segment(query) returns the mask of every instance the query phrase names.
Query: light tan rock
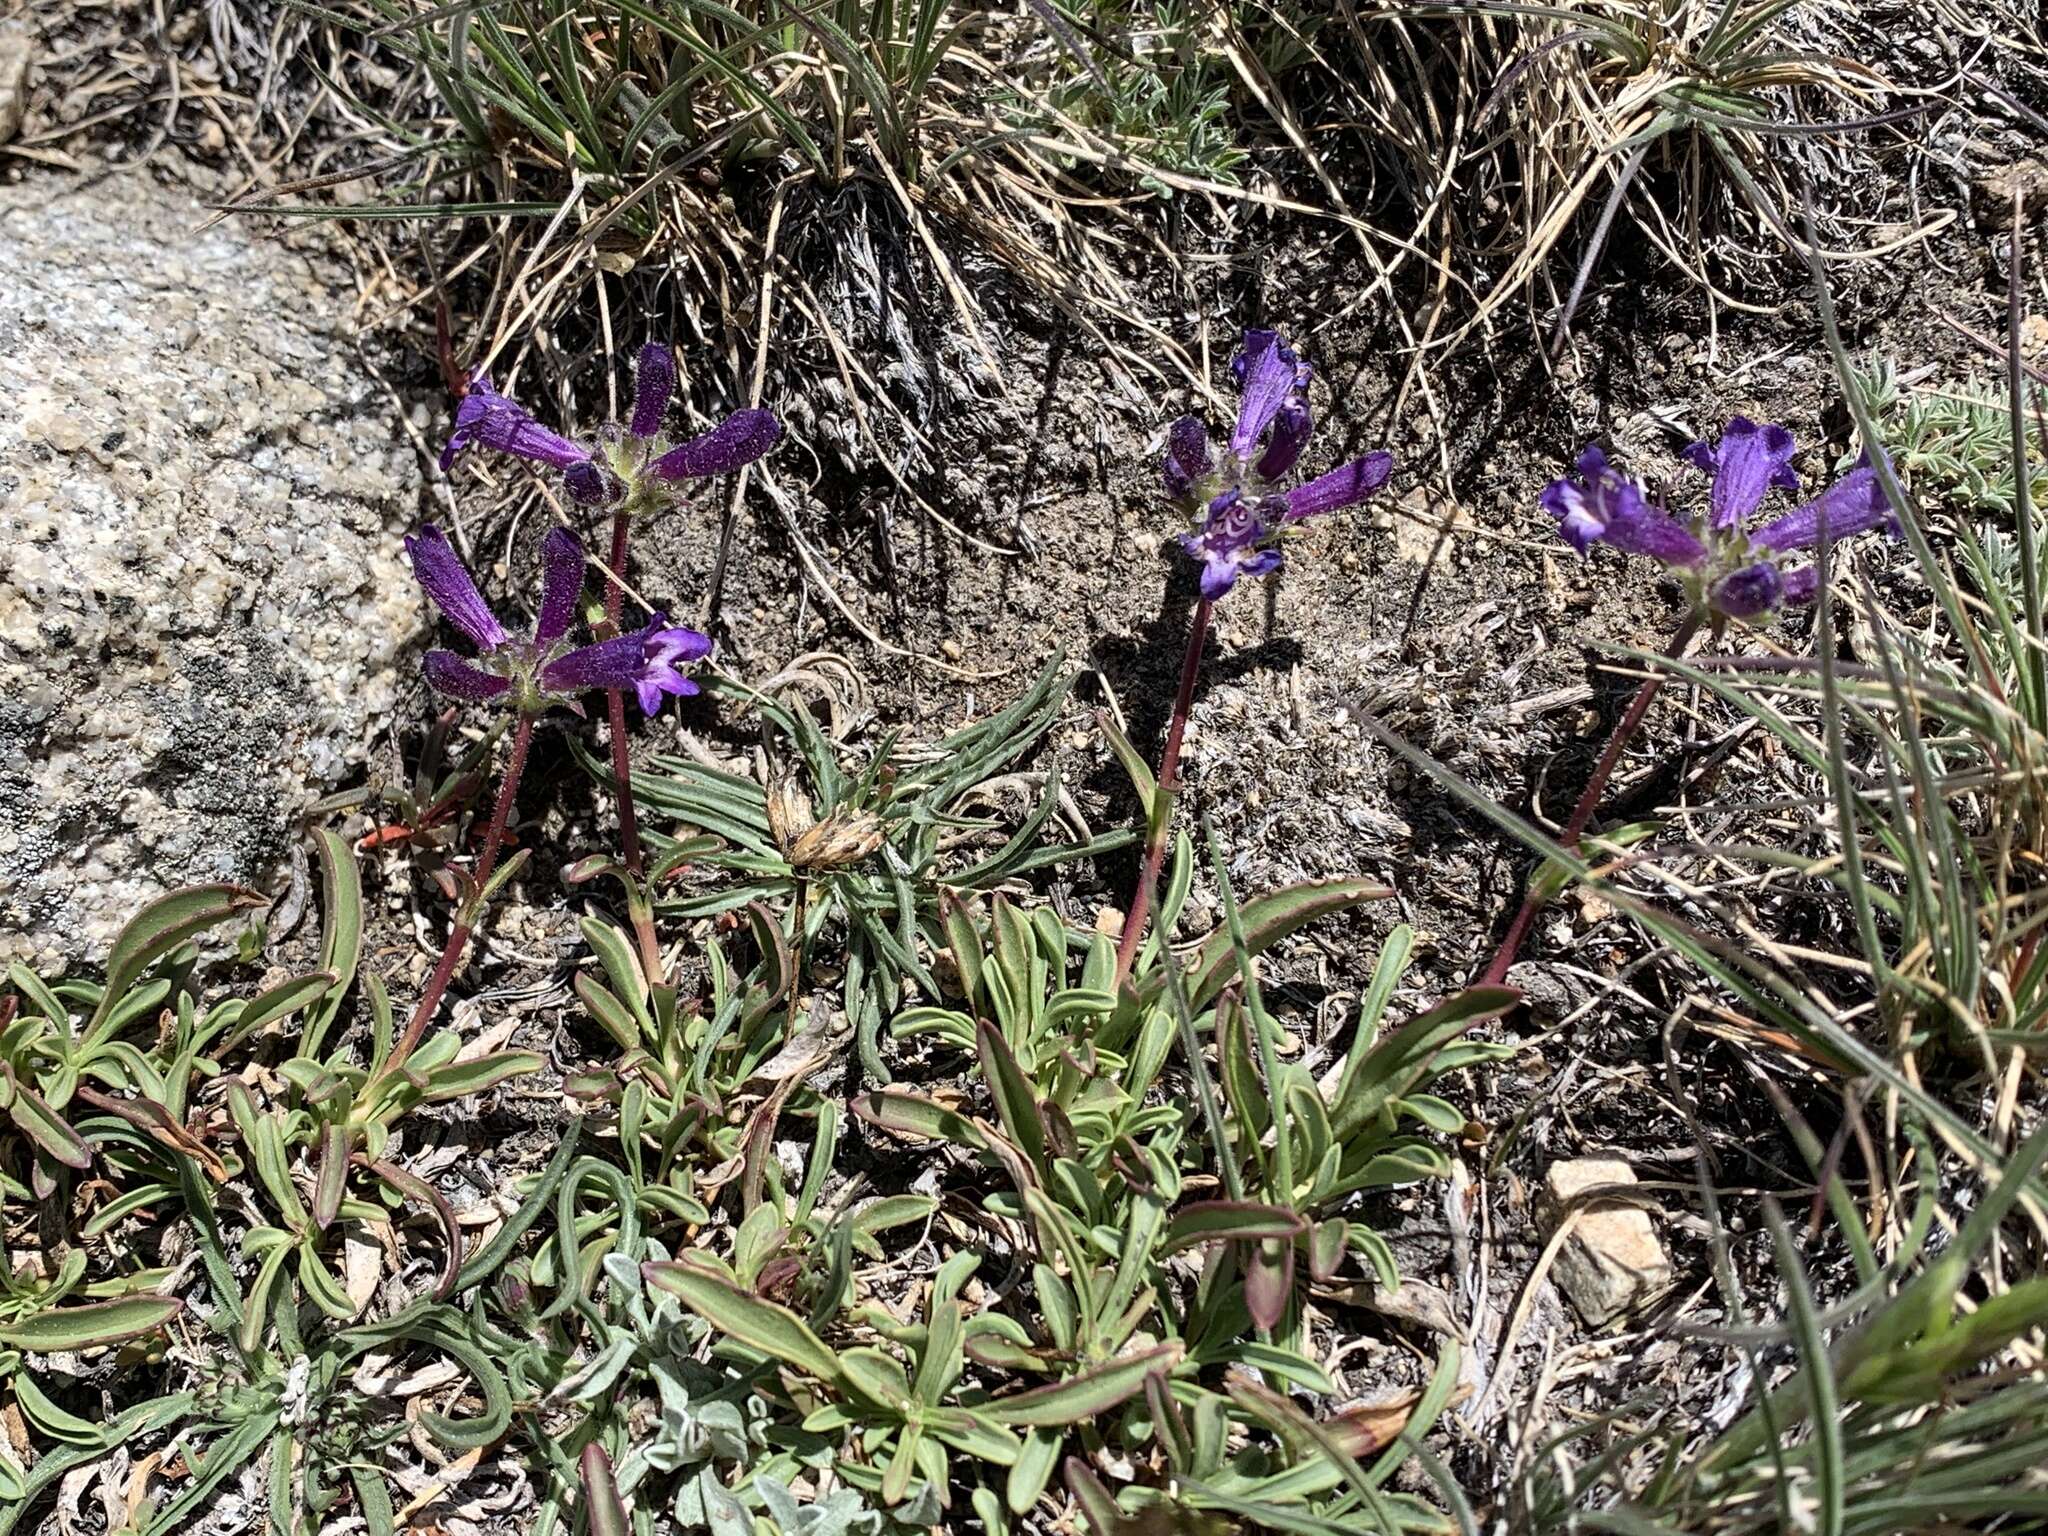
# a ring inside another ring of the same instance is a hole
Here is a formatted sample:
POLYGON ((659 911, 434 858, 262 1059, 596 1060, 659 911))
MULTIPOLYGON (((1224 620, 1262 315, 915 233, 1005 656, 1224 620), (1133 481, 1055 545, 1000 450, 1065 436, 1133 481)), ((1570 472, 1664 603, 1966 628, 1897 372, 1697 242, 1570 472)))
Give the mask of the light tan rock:
POLYGON ((1572 1227, 1556 1257, 1553 1274, 1561 1288, 1590 1326, 1598 1327, 1645 1304, 1669 1288, 1674 1274, 1646 1210, 1616 1198, 1580 1202, 1586 1191, 1599 1187, 1636 1184, 1636 1176, 1627 1163, 1611 1157, 1588 1157, 1553 1163, 1545 1173, 1543 1213, 1547 1229, 1554 1234, 1561 1223, 1570 1219, 1572 1227))

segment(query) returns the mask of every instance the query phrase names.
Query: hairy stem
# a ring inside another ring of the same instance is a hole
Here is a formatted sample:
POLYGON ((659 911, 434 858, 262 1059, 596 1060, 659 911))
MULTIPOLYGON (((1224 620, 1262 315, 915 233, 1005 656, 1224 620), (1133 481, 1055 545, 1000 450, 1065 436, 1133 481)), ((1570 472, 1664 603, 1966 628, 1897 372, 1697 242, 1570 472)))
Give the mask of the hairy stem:
MULTIPOLYGON (((638 951, 649 986, 661 985, 665 980, 651 912, 651 894, 641 884, 645 867, 631 785, 631 772, 624 690, 607 690, 607 707, 612 765, 620 829, 621 859, 640 896, 628 905, 638 951)), ((633 508, 631 499, 622 502, 613 515, 609 570, 602 635, 607 638, 618 633, 625 593, 624 581, 633 508)))
MULTIPOLYGON (((617 797, 623 862, 636 878, 642 873, 643 862, 630 783, 630 762, 625 724, 624 690, 612 689, 607 694, 613 768, 617 797)), ((610 574, 605 599, 605 616, 608 633, 617 634, 625 595, 623 583, 630 531, 631 514, 629 505, 623 502, 614 514, 611 533, 610 574)))
POLYGON ((1112 990, 1118 992, 1129 975, 1146 930, 1165 855, 1178 786, 1178 770, 1181 751, 1211 617, 1212 603, 1206 598, 1199 602, 1193 616, 1176 699, 1166 738, 1152 806, 1148 807, 1148 836, 1142 873, 1125 919, 1117 955, 1112 990))
MULTIPOLYGON (((1666 679, 1663 673, 1652 673, 1641 684, 1611 733, 1606 745, 1566 824, 1561 842, 1565 849, 1575 851, 1619 762, 1621 754, 1641 724, 1666 679)), ((1499 985, 1517 958, 1535 918, 1545 903, 1532 882, 1501 944, 1479 980, 1481 985, 1499 985)), ((1664 653, 1675 659, 1682 653, 1698 627, 1699 615, 1691 612, 1673 636, 1664 653)))
MULTIPOLYGON (((450 933, 441 956, 405 1028, 377 1075, 389 1073, 405 1061, 423 1036, 465 954, 474 924, 459 918, 450 933)), ((532 740, 534 715, 520 713, 514 730, 510 756, 503 774, 474 877, 475 890, 480 894, 495 870, 532 740)))

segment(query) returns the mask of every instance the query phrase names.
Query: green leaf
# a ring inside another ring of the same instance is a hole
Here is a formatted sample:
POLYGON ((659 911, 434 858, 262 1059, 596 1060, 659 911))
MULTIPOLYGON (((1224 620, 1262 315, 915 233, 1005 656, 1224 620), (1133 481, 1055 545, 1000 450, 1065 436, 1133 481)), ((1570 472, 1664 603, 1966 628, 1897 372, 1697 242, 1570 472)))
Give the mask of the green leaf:
POLYGON ((967 1119, 929 1098, 895 1091, 874 1091, 857 1097, 851 1101, 853 1112, 859 1118, 884 1130, 927 1139, 942 1140, 977 1149, 987 1146, 987 1138, 967 1119))
POLYGON ((672 1295, 714 1327, 743 1344, 830 1384, 846 1385, 839 1358, 791 1311, 740 1289, 714 1274, 685 1262, 643 1264, 642 1273, 647 1283, 672 1295))
MULTIPOLYGON (((1260 955, 1284 938, 1321 917, 1394 895, 1391 889, 1370 880, 1348 878, 1298 884, 1245 902, 1240 913, 1248 954, 1260 955)), ((1212 1001, 1237 971, 1231 933, 1221 928, 1204 941, 1188 969, 1187 983, 1190 1007, 1198 1010, 1212 1001)), ((1149 984, 1153 990, 1163 987, 1163 976, 1149 984)))
POLYGON ((1168 1254, 1214 1240, 1291 1240, 1307 1231, 1307 1223, 1299 1213, 1279 1206, 1250 1202, 1216 1200, 1191 1203, 1175 1213, 1167 1228, 1162 1252, 1168 1254))
POLYGON ((142 1295, 49 1310, 0 1325, 0 1343, 34 1353, 73 1351, 106 1346, 156 1331, 182 1312, 185 1304, 181 1298, 142 1295))
POLYGON ((153 962, 187 939, 242 912, 267 904, 268 898, 253 890, 228 884, 212 884, 172 892, 146 905, 123 929, 109 952, 106 983, 92 1021, 95 1025, 111 1013, 153 962))
POLYGON ((994 1098, 999 1121, 1011 1140, 1015 1142, 1042 1177, 1046 1168, 1045 1122, 1036 1096, 1007 1043, 993 1025, 984 1019, 976 1025, 977 1050, 985 1079, 994 1098))
POLYGON ((978 1406, 975 1411, 996 1424, 1027 1429, 1066 1427, 1098 1418, 1142 1390, 1147 1377, 1172 1369, 1184 1355, 1179 1343, 1170 1343, 1123 1357, 1077 1375, 1017 1395, 978 1406))
POLYGON ((423 1102, 434 1103, 463 1098, 485 1091, 513 1077, 531 1074, 540 1070, 543 1064, 542 1058, 531 1052, 507 1051, 489 1053, 466 1062, 452 1063, 426 1073, 426 1090, 423 1102))
POLYGON ((1478 1023, 1507 1013, 1520 1003, 1521 994, 1513 988, 1481 985, 1456 994, 1375 1045, 1355 1073, 1347 1068, 1344 1080, 1349 1083, 1348 1096, 1330 1106, 1333 1132, 1339 1142, 1348 1141, 1390 1101, 1425 1080, 1434 1054, 1478 1023))
MULTIPOLYGON (((216 1055, 251 1036, 265 1026, 331 996, 337 985, 337 972, 320 970, 293 977, 249 1000, 235 1021, 233 1033, 213 1049, 216 1055)), ((313 1039, 314 1023, 308 1022, 305 1038, 313 1039)))
POLYGON ((91 1149, 77 1131, 30 1087, 18 1079, 11 1064, 0 1063, 9 1088, 8 1113, 13 1123, 51 1159, 80 1171, 92 1167, 91 1149))
POLYGON ((331 983, 309 1015, 299 1049, 302 1054, 318 1056, 323 1040, 337 1018, 357 975, 363 939, 363 908, 360 876, 352 848, 333 830, 322 828, 315 833, 315 846, 321 862, 323 929, 320 969, 332 977, 331 983))

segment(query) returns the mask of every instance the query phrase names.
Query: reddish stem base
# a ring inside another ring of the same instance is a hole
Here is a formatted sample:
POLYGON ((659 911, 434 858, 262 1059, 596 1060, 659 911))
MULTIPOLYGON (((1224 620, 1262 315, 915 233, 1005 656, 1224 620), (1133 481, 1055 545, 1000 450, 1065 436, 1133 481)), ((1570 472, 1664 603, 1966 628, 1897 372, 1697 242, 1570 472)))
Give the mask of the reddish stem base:
POLYGON ((1147 927, 1170 834, 1173 805, 1177 797, 1179 760, 1212 613, 1212 602, 1205 598, 1198 604, 1192 619, 1176 700, 1162 754, 1160 770, 1156 782, 1156 804, 1148 808, 1148 838, 1142 872, 1125 919, 1117 953, 1112 992, 1119 992, 1129 975, 1147 927))
MULTIPOLYGON (((511 749, 474 876, 475 887, 480 893, 490 880, 503 847, 511 811, 528 756, 533 732, 534 716, 521 713, 515 726, 511 749)), ((459 920, 451 931, 440 958, 405 1029, 378 1074, 394 1071, 411 1053, 422 1038, 463 959, 473 927, 459 920)))
MULTIPOLYGON (((1614 728, 1601 755, 1568 820, 1561 841, 1563 848, 1575 852, 1627 745, 1640 726, 1666 678, 1660 673, 1645 678, 1614 728)), ((1535 918, 1545 902, 1534 888, 1528 890, 1493 958, 1479 978, 1478 985, 1499 985, 1515 962, 1535 918)), ((1681 654, 1697 628, 1697 615, 1689 616, 1674 635, 1665 653, 1674 658, 1681 654)))

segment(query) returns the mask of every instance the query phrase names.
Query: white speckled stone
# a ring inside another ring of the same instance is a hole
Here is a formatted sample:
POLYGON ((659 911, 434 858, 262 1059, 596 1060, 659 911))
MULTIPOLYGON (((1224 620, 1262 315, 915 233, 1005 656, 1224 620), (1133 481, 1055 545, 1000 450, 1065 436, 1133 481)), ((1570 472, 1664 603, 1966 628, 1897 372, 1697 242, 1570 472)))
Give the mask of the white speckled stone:
POLYGON ((401 657, 421 618, 399 541, 420 475, 392 401, 359 363, 345 334, 347 279, 303 252, 265 241, 232 220, 197 234, 208 210, 136 173, 82 185, 38 177, 0 197, 0 519, 0 955, 52 966, 97 958, 139 901, 176 885, 220 878, 268 887, 293 834, 291 816, 359 760, 402 686, 401 657))

